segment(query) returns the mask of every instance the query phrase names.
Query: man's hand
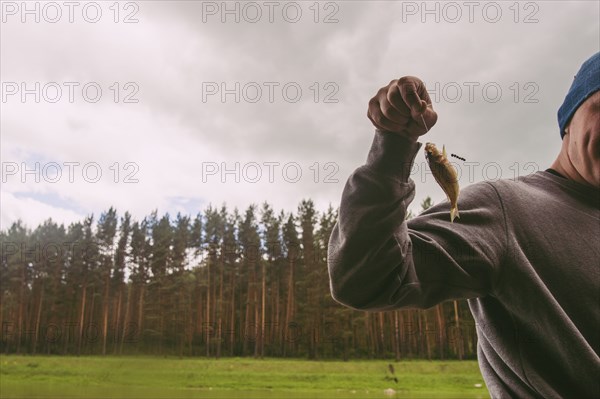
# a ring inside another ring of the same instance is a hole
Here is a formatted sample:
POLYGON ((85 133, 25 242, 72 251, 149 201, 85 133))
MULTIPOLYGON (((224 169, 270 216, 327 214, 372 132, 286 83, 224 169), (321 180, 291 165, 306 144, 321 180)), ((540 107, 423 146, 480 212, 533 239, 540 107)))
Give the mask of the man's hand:
POLYGON ((367 115, 376 128, 382 131, 399 134, 413 141, 417 141, 419 137, 433 127, 437 121, 437 115, 432 106, 431 101, 424 84, 418 77, 406 76, 397 80, 393 80, 386 86, 380 89, 376 95, 370 100, 367 115))

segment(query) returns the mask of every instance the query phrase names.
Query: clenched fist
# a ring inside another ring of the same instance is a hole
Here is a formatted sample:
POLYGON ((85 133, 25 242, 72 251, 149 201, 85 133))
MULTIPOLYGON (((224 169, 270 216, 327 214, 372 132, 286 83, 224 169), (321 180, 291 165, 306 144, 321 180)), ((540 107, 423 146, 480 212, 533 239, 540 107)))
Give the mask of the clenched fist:
POLYGON ((368 112, 368 117, 377 129, 401 135, 413 141, 417 141, 419 137, 427 132, 437 122, 437 115, 432 106, 431 101, 424 84, 418 77, 406 76, 397 80, 393 80, 386 86, 380 89, 375 96, 369 101, 368 112))

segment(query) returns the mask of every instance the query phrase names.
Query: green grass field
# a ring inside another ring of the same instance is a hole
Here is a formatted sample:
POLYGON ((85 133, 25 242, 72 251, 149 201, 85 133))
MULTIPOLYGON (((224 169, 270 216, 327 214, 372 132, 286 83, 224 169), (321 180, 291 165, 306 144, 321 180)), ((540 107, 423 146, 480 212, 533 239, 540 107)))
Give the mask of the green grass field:
POLYGON ((0 359, 0 398, 242 398, 427 398, 489 398, 476 361, 404 361, 396 363, 377 360, 337 361, 318 361, 275 359, 224 358, 220 359, 152 357, 80 357, 24 356, 2 355, 0 359), (390 379, 388 366, 393 363, 398 383, 390 379), (384 394, 384 390, 390 388, 396 391, 390 395, 384 394))

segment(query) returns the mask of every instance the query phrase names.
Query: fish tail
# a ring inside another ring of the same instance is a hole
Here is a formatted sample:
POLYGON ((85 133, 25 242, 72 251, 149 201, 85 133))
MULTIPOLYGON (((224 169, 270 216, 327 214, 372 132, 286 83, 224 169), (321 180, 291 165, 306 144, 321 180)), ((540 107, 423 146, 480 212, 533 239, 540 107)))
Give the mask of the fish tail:
POLYGON ((459 211, 458 212, 458 208, 455 204, 455 206, 451 208, 450 217, 451 215, 451 221, 452 223, 454 219, 458 217, 459 218, 460 218, 459 211))

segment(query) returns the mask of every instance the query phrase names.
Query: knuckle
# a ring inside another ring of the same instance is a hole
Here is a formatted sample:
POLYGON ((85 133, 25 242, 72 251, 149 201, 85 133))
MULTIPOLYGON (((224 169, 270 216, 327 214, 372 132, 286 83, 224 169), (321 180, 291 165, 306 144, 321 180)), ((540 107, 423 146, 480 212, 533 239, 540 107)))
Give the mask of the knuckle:
POLYGON ((371 116, 371 115, 368 111, 367 113, 367 117, 374 125, 375 123, 375 122, 371 116))
POLYGON ((408 95, 413 95, 417 94, 417 90, 415 86, 412 84, 407 84, 404 88, 405 93, 408 95))
POLYGON ((371 120, 378 125, 381 125, 383 121, 383 117, 381 113, 375 113, 371 114, 371 120))
POLYGON ((380 104, 380 108, 382 112, 384 115, 388 115, 389 113, 390 107, 389 102, 385 101, 387 102, 383 102, 380 104))
POLYGON ((417 78, 413 76, 406 76, 401 78, 398 81, 398 86, 400 86, 401 90, 405 92, 407 94, 413 94, 417 92, 419 84, 422 82, 417 78))
POLYGON ((376 113, 379 109, 379 101, 378 101, 375 99, 371 99, 368 104, 368 113, 371 114, 376 113))
POLYGON ((401 107, 404 103, 404 101, 401 94, 399 90, 393 90, 388 93, 387 100, 387 102, 392 106, 401 107))
POLYGON ((414 76, 406 76, 407 80, 408 80, 414 84, 416 86, 421 85, 424 83, 418 77, 414 76))
POLYGON ((368 110, 367 114, 367 118, 374 124, 376 124, 376 119, 372 110, 368 110))
POLYGON ((394 109, 388 101, 381 103, 381 110, 384 116, 390 117, 394 115, 394 109))

